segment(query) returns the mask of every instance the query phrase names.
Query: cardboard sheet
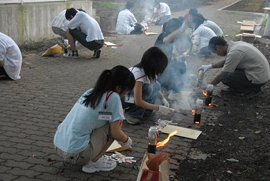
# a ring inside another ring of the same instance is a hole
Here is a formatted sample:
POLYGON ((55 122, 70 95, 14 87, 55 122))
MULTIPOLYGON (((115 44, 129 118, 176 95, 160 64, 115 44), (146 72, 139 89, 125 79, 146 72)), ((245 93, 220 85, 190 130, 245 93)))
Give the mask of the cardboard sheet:
POLYGON ((239 21, 236 22, 244 26, 252 26, 259 25, 255 23, 257 22, 253 21, 243 20, 243 22, 239 21))
POLYGON ((253 27, 255 26, 245 26, 241 25, 240 30, 243 31, 253 32, 255 28, 253 27))
POLYGON ((111 145, 107 150, 106 152, 109 152, 122 151, 131 149, 131 147, 130 147, 127 149, 122 148, 122 147, 115 139, 114 141, 111 145))
POLYGON ((167 133, 168 134, 174 132, 172 131, 177 131, 177 134, 175 135, 182 137, 193 139, 197 139, 202 132, 203 131, 200 131, 192 129, 181 127, 172 125, 168 125, 164 127, 162 131, 163 133, 167 133))
POLYGON ((256 38, 261 38, 262 36, 254 34, 247 33, 243 33, 241 34, 237 34, 236 37, 240 37, 238 36, 245 37, 250 37, 253 38, 251 37, 256 38))
POLYGON ((116 44, 109 42, 104 42, 104 45, 107 46, 115 46, 116 44))
POLYGON ((149 35, 147 36, 152 35, 157 35, 159 33, 151 32, 147 32, 146 30, 145 35, 149 35))
POLYGON ((268 11, 269 14, 270 12, 270 7, 264 7, 266 8, 262 8, 267 11, 268 11))

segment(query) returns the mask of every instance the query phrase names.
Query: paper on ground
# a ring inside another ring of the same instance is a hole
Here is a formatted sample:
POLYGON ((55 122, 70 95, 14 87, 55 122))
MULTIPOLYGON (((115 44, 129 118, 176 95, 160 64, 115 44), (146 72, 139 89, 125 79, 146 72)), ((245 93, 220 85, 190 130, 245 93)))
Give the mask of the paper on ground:
POLYGON ((249 31, 253 32, 254 30, 254 26, 243 26, 243 24, 240 28, 241 31, 249 31))
POLYGON ((157 35, 159 33, 151 32, 145 32, 145 35, 157 35))
POLYGON ((122 147, 115 139, 114 141, 111 145, 107 150, 106 152, 110 152, 121 151, 127 150, 132 148, 130 147, 126 149, 122 148, 122 147))
POLYGON ((109 42, 104 42, 104 45, 109 46, 115 46, 116 44, 109 42))
POLYGON ((186 138, 197 139, 199 135, 200 135, 202 131, 200 131, 192 129, 176 126, 170 125, 168 125, 164 127, 162 131, 163 133, 167 133, 168 134, 174 132, 172 131, 177 131, 177 136, 185 137, 186 138))

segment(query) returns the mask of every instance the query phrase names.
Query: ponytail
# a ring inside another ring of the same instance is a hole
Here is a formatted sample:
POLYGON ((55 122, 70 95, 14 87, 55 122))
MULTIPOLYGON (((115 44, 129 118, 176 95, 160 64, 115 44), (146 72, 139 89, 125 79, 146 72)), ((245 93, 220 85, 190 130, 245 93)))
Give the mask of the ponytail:
POLYGON ((96 83, 94 88, 89 95, 84 95, 85 99, 83 102, 86 107, 90 106, 91 108, 95 109, 98 104, 99 104, 104 93, 108 91, 116 91, 116 87, 118 86, 121 88, 121 92, 119 94, 123 91, 127 91, 132 90, 135 84, 135 80, 133 74, 126 67, 122 66, 116 66, 110 70, 104 70, 98 79, 96 83))
POLYGON ((98 79, 94 88, 90 94, 85 96, 85 100, 83 102, 87 108, 90 104, 90 107, 95 108, 97 106, 101 99, 103 94, 112 86, 110 84, 112 83, 111 70, 104 70, 98 79))

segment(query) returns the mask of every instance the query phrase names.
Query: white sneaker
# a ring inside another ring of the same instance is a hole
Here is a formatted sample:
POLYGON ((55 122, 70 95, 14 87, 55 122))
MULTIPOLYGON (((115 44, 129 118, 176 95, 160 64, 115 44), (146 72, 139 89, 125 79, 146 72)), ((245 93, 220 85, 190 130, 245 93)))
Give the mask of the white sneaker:
POLYGON ((131 116, 126 113, 124 115, 126 120, 128 123, 133 125, 141 123, 139 122, 141 121, 137 118, 135 118, 131 116))
POLYGON ((172 90, 168 97, 169 100, 171 100, 179 102, 181 101, 181 92, 175 93, 173 93, 172 90))
POLYGON ((117 165, 116 161, 113 160, 109 160, 107 159, 103 156, 95 162, 89 161, 86 165, 82 167, 82 170, 87 173, 92 173, 100 171, 110 171, 114 169, 117 165))
POLYGON ((78 52, 79 51, 71 51, 67 53, 65 53, 64 52, 63 57, 69 58, 73 58, 77 59, 79 57, 78 52))

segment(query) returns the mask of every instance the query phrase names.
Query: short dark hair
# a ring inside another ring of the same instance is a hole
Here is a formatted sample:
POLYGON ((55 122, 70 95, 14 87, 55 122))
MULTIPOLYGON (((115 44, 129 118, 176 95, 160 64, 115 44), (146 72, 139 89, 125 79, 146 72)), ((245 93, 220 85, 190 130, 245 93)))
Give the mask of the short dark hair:
POLYGON ((200 13, 199 13, 195 16, 197 16, 205 21, 208 20, 200 13))
POLYGON ((128 1, 126 4, 126 9, 132 9, 134 7, 134 3, 132 1, 128 1))
POLYGON ((198 10, 195 8, 191 8, 189 11, 189 15, 194 16, 198 14, 198 10))
POLYGON ((141 61, 139 64, 135 65, 135 67, 143 68, 144 71, 146 76, 152 81, 156 81, 156 76, 162 74, 168 64, 168 59, 167 57, 160 48, 156 47, 150 47, 143 55, 141 61))
POLYGON ((184 17, 183 16, 179 16, 178 18, 181 23, 183 24, 184 20, 184 17))
POLYGON ((167 25, 166 26, 165 31, 166 33, 170 33, 170 32, 174 31, 182 26, 182 22, 177 18, 173 18, 169 20, 167 25))
POLYGON ((217 45, 223 46, 227 45, 227 43, 223 38, 219 36, 214 36, 216 37, 211 38, 209 42, 208 48, 210 48, 208 49, 212 51, 217 49, 214 47, 217 45))
POLYGON ((193 22, 195 25, 195 29, 197 29, 200 25, 204 23, 204 19, 200 16, 196 15, 195 17, 194 15, 193 22))
POLYGON ((77 10, 80 11, 86 13, 86 11, 80 8, 80 9, 77 10))
POLYGON ((78 11, 74 8, 69 8, 71 9, 67 9, 65 15, 66 19, 68 20, 72 19, 71 15, 72 16, 74 17, 77 13, 78 11))

